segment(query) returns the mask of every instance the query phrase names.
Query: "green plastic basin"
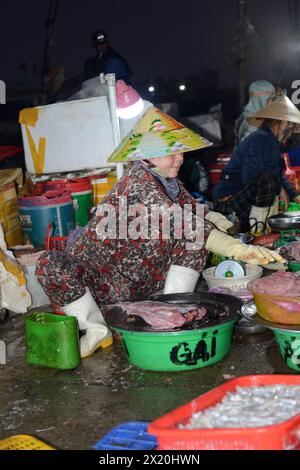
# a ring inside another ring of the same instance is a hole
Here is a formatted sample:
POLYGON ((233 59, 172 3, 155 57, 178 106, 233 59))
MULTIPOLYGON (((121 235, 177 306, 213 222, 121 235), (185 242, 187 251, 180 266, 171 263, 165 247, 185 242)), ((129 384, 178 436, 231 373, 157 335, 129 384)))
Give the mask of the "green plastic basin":
POLYGON ((28 363, 52 368, 63 369, 72 369, 77 367, 80 363, 79 337, 77 321, 76 317, 51 314, 43 312, 36 312, 26 317, 25 322, 26 352, 26 359, 28 363))
POLYGON ((120 334, 126 354, 130 363, 139 368, 147 370, 164 371, 179 371, 196 369, 211 365, 220 361, 229 353, 231 347, 233 328, 236 320, 235 320, 216 326, 204 329, 188 330, 177 332, 150 332, 152 333, 130 331, 118 328, 114 328, 120 334))
POLYGON ((277 344, 279 348, 280 354, 283 360, 287 366, 299 372, 300 372, 300 332, 297 332, 285 330, 273 330, 277 344))
POLYGON ((294 261, 290 261, 289 264, 289 270, 292 272, 296 272, 300 271, 300 262, 294 261))

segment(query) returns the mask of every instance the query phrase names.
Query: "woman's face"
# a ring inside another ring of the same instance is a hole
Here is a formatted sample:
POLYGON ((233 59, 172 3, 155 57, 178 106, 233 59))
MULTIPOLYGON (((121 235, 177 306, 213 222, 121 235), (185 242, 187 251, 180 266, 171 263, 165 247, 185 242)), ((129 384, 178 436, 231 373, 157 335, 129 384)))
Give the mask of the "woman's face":
POLYGON ((173 178, 177 177, 180 168, 183 162, 183 154, 181 153, 179 154, 169 156, 161 157, 150 159, 151 163, 153 163, 158 169, 162 171, 166 178, 173 178))

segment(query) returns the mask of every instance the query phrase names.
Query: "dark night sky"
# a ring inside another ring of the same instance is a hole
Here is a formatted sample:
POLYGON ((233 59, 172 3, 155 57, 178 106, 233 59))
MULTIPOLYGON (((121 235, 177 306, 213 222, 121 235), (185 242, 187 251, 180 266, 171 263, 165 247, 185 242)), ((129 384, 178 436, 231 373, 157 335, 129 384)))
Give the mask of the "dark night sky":
MULTIPOLYGON (((110 38, 111 45, 128 59, 134 72, 133 81, 157 75, 182 77, 189 73, 199 73, 208 69, 220 71, 220 86, 237 86, 238 80, 230 58, 233 26, 236 18, 236 0, 161 0, 154 2, 139 0, 88 0, 77 2, 73 0, 60 0, 55 35, 54 59, 56 64, 64 66, 66 79, 83 71, 84 60, 94 52, 90 44, 90 33, 99 27, 105 29, 110 38)), ((1 77, 10 85, 15 85, 19 80, 31 78, 31 72, 34 62, 41 66, 46 33, 45 22, 48 11, 48 0, 6 1, 2 0, 2 6, 0 34, 1 62, 1 77), (27 64, 27 71, 21 71, 19 67, 25 59, 27 64)), ((293 55, 283 40, 289 35, 288 0, 248 0, 248 16, 258 31, 266 37, 271 47, 268 51, 265 47, 266 42, 257 36, 254 40, 251 54, 247 67, 247 82, 261 78, 277 82, 280 73, 274 73, 274 63, 281 59, 286 62, 291 59, 291 67, 294 67, 293 55)), ((294 79, 300 79, 300 72, 294 71, 294 79)))

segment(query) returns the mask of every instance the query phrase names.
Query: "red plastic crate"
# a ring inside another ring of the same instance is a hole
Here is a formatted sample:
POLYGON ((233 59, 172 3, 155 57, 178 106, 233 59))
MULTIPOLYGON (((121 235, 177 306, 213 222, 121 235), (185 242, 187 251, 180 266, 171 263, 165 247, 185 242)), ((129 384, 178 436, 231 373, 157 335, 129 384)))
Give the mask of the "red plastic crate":
POLYGON ((300 385, 300 376, 296 375, 251 375, 230 380, 169 413, 154 421, 148 426, 148 432, 156 436, 158 441, 158 450, 288 450, 297 449, 300 444, 300 413, 284 423, 275 425, 256 428, 225 428, 203 429, 178 429, 178 424, 187 424, 194 413, 216 405, 229 392, 234 392, 237 386, 245 387, 256 386, 263 386, 279 384, 290 385, 300 385))
POLYGON ((69 237, 49 237, 46 244, 46 250, 50 250, 63 251, 66 249, 67 242, 67 238, 69 237))
POLYGON ((44 244, 45 250, 49 251, 50 250, 63 251, 66 249, 68 236, 58 237, 51 237, 52 231, 53 229, 52 224, 49 224, 46 231, 45 240, 44 244))

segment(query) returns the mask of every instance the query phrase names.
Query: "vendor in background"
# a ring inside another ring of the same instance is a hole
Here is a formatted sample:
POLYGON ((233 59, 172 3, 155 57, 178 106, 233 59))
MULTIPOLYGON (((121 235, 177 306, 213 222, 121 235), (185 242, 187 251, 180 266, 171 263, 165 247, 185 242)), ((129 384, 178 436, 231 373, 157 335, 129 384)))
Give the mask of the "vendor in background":
POLYGON ((234 128, 235 136, 235 145, 239 144, 248 136, 253 132, 257 130, 257 126, 253 125, 248 121, 248 117, 266 106, 276 94, 275 88, 270 82, 263 80, 258 80, 251 83, 249 87, 249 100, 239 117, 235 122, 234 128))
POLYGON ((110 47, 107 34, 103 30, 98 30, 91 35, 92 42, 96 50, 96 55, 87 59, 85 63, 84 76, 84 80, 96 77, 101 73, 108 74, 114 73, 116 76, 116 80, 123 80, 127 83, 129 83, 130 77, 132 72, 128 63, 124 57, 123 57, 116 51, 110 47))
POLYGON ((267 264, 273 261, 284 261, 281 256, 264 248, 247 245, 228 235, 225 230, 233 225, 221 214, 209 211, 203 219, 204 210, 199 216, 199 210, 204 207, 197 204, 177 177, 185 152, 207 147, 210 143, 155 107, 150 107, 131 132, 117 148, 109 159, 110 162, 129 162, 124 175, 100 204, 94 217, 84 229, 81 235, 66 252, 46 252, 39 259, 36 272, 39 281, 53 304, 65 314, 77 317, 80 330, 87 330, 80 340, 81 357, 87 357, 97 349, 112 344, 112 334, 101 313, 101 306, 122 301, 136 301, 148 299, 150 295, 162 290, 165 294, 173 292, 192 292, 207 260, 209 251, 255 264, 267 264), (185 229, 183 234, 182 216, 184 212, 185 229), (180 275, 175 269, 180 266, 180 275), (164 218, 167 214, 169 223, 164 218))
POLYGON ((214 189, 214 208, 223 214, 235 212, 241 221, 244 230, 249 230, 256 236, 261 235, 266 230, 266 221, 269 216, 275 214, 278 208, 278 196, 287 209, 290 199, 300 203, 300 197, 283 175, 283 164, 280 145, 290 133, 294 125, 300 123, 300 113, 293 103, 286 96, 282 96, 275 101, 270 103, 264 108, 247 118, 252 122, 262 122, 261 128, 252 133, 239 145, 235 149, 231 159, 224 169, 220 179, 214 189))

